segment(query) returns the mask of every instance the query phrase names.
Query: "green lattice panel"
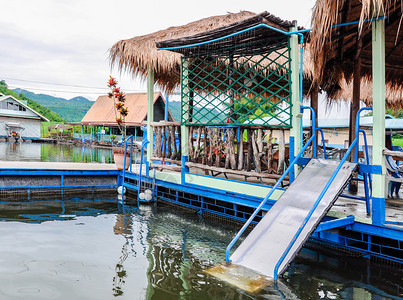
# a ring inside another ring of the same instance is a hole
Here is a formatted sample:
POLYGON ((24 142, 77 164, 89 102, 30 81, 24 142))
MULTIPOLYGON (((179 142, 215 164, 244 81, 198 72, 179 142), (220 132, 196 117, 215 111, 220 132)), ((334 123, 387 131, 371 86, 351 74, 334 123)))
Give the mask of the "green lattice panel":
POLYGON ((181 77, 182 85, 182 124, 187 125, 251 125, 285 127, 291 127, 291 88, 290 51, 287 38, 283 38, 269 48, 264 45, 252 45, 242 53, 235 47, 217 55, 216 51, 211 55, 204 53, 200 55, 196 54, 182 58, 182 73, 181 77))

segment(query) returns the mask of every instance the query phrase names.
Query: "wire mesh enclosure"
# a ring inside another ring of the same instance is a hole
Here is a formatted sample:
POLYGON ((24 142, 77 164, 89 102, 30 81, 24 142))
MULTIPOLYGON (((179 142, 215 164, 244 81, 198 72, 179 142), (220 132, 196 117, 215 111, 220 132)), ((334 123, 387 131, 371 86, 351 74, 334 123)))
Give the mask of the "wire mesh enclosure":
POLYGON ((181 76, 182 92, 182 113, 181 124, 186 125, 243 125, 275 127, 291 127, 291 86, 290 53, 288 37, 283 37, 269 43, 231 44, 231 48, 223 48, 195 53, 189 53, 182 57, 182 72, 181 76))

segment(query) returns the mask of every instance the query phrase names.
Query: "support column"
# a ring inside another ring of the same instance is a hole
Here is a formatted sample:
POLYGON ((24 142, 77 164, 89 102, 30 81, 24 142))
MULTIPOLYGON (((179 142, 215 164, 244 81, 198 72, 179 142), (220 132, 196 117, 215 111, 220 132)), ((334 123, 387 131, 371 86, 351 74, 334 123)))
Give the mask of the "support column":
MULTIPOLYGON (((290 130, 290 146, 292 147, 291 143, 293 140, 294 144, 293 150, 290 147, 290 160, 291 160, 300 152, 302 140, 301 141, 302 134, 302 130, 301 121, 302 115, 300 112, 301 103, 300 94, 300 71, 298 36, 297 34, 291 35, 289 40, 290 50, 290 56, 291 60, 290 64, 291 72, 291 99, 292 107, 291 111, 292 115, 292 127, 290 130), (294 155, 291 155, 293 151, 294 155)), ((290 180, 293 180, 293 177, 298 175, 300 171, 300 167, 296 165, 294 171, 296 175, 290 174, 290 180)), ((297 31, 297 25, 295 21, 295 26, 291 27, 290 31, 297 31)))
MULTIPOLYGON (((181 95, 182 111, 183 115, 181 116, 183 120, 188 120, 189 116, 189 78, 188 80, 189 73, 188 66, 188 62, 186 58, 182 57, 181 80, 182 78, 181 87, 181 95)), ((189 128, 185 125, 181 125, 181 152, 182 158, 181 179, 181 183, 185 185, 185 174, 187 170, 184 164, 188 161, 189 149, 189 128)))
MULTIPOLYGON (((319 88, 319 87, 318 83, 316 83, 312 86, 311 99, 311 107, 313 108, 315 115, 315 124, 313 124, 312 115, 311 113, 311 126, 312 124, 311 131, 311 135, 315 133, 312 132, 313 125, 315 125, 315 128, 319 128, 318 123, 319 118, 318 109, 319 88)), ((318 144, 318 135, 316 135, 316 140, 315 138, 314 143, 316 143, 317 146, 318 144)), ((317 153, 313 153, 316 155, 317 155, 317 153)))
POLYGON ((385 146, 385 19, 372 21, 372 50, 373 101, 373 165, 382 165, 382 174, 374 174, 373 177, 372 220, 373 224, 382 225, 385 221, 385 176, 386 172, 385 161, 383 155, 383 150, 385 146))
POLYGON ((147 138, 149 142, 147 146, 147 162, 150 164, 153 151, 153 129, 151 125, 153 121, 154 117, 154 71, 152 65, 148 65, 147 68, 147 138))

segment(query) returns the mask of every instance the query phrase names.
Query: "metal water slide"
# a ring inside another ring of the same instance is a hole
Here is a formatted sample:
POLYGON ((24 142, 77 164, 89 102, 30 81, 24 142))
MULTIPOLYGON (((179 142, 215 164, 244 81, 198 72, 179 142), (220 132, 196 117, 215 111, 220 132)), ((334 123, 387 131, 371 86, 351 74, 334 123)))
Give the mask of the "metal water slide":
POLYGON ((314 210, 315 204, 321 195, 340 162, 321 159, 311 159, 310 161, 295 180, 251 232, 230 257, 232 263, 254 270, 264 275, 275 278, 286 270, 289 264, 317 226, 341 193, 351 177, 358 163, 345 162, 331 184, 314 210))

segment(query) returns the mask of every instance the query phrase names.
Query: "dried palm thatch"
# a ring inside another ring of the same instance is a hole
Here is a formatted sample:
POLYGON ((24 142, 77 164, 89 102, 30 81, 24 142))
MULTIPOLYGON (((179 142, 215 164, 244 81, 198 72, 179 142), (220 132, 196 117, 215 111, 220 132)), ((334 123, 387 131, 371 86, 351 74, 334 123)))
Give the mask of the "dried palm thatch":
POLYGON ((316 58, 314 80, 320 84, 323 89, 327 91, 331 98, 337 98, 337 94, 341 92, 344 78, 349 82, 352 77, 358 39, 362 40, 361 61, 361 75, 366 80, 371 80, 372 72, 371 25, 364 20, 386 15, 385 25, 385 45, 386 79, 392 89, 396 90, 402 85, 403 73, 403 31, 401 27, 402 19, 402 0, 318 0, 313 10, 311 41, 312 55, 316 58), (359 24, 337 27, 332 26, 343 23, 359 21, 359 24))
MULTIPOLYGON (((390 84, 386 84, 385 94, 386 106, 388 108, 396 109, 403 108, 403 88, 392 87, 390 84)), ((372 82, 365 79, 361 81, 361 91, 360 96, 361 100, 368 106, 372 106, 373 104, 372 82)), ((335 99, 331 99, 330 101, 342 100, 343 101, 351 101, 353 92, 353 85, 350 81, 348 84, 344 78, 342 81, 342 88, 340 92, 335 99)))
MULTIPOLYGON (((181 53, 177 53, 172 51, 157 50, 156 43, 158 47, 168 47, 178 43, 178 41, 185 44, 189 41, 199 41, 202 39, 208 39, 219 32, 224 35, 235 32, 240 28, 247 28, 263 22, 269 25, 279 27, 280 30, 288 31, 293 24, 288 21, 284 21, 266 12, 259 14, 252 13, 252 12, 243 11, 239 13, 230 13, 226 15, 209 17, 183 26, 173 27, 150 34, 120 41, 114 44, 110 51, 110 57, 111 65, 117 65, 120 70, 129 72, 134 76, 138 76, 144 78, 147 76, 147 65, 152 64, 154 69, 155 82, 165 91, 170 92, 176 89, 180 83, 180 65, 181 53)), ((313 77, 313 64, 310 58, 309 50, 304 52, 304 89, 305 94, 309 92, 310 87, 310 83, 313 77)), ((264 60, 259 56, 250 56, 246 59, 250 65, 259 60, 260 67, 265 68, 270 62, 270 60, 264 60)), ((254 38, 267 34, 268 30, 253 31, 254 38)), ((286 57, 278 57, 277 63, 282 65, 286 61, 286 57)), ((277 67, 275 63, 266 70, 272 70, 277 67)), ((272 54, 269 58, 273 58, 277 54, 272 54)), ((264 71, 260 73, 264 76, 267 72, 264 71)), ((195 58, 194 63, 199 64, 195 58)))
POLYGON ((110 51, 110 59, 111 65, 117 65, 119 69, 130 73, 134 76, 147 77, 147 66, 152 64, 154 71, 155 82, 167 92, 173 91, 178 87, 180 80, 180 54, 169 51, 157 51, 155 42, 171 39, 183 37, 198 33, 204 32, 246 19, 257 15, 247 11, 242 11, 238 13, 231 13, 224 15, 210 17, 181 26, 172 27, 149 34, 119 41, 113 45, 110 51))

